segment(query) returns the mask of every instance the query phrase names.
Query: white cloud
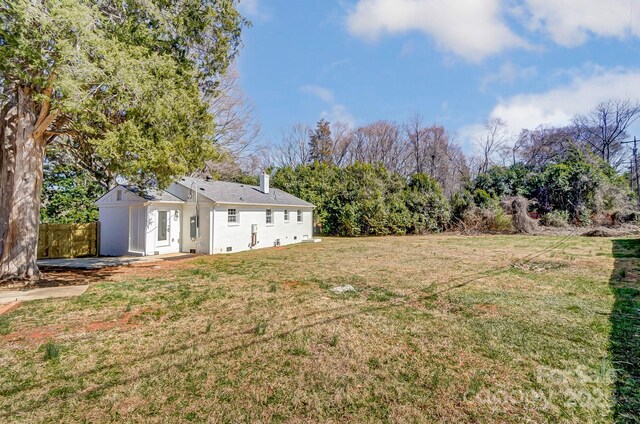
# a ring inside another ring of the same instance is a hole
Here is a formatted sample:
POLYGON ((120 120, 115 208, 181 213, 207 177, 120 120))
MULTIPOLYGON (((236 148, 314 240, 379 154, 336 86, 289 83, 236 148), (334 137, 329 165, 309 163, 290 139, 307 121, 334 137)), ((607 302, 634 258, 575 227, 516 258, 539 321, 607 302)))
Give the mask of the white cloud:
POLYGON ((634 8, 634 0, 524 0, 527 9, 520 14, 519 18, 530 30, 546 32, 554 42, 563 46, 572 47, 585 43, 591 35, 606 37, 624 38, 631 34, 636 36, 640 35, 640 4, 636 3, 634 8))
POLYGON ((529 45, 507 26, 502 16, 501 0, 457 0, 453 1, 431 0, 359 0, 347 18, 347 28, 353 34, 366 39, 375 40, 385 34, 396 34, 414 30, 423 32, 433 37, 439 47, 473 62, 477 62, 489 56, 511 48, 523 48, 529 45))
POLYGON ((483 134, 485 132, 485 128, 484 124, 473 124, 463 127, 456 131, 456 139, 459 143, 463 151, 468 154, 479 152, 478 148, 477 141, 483 134))
POLYGON ((330 103, 334 103, 335 99, 334 93, 330 90, 326 88, 320 86, 314 85, 307 85, 300 88, 301 91, 312 94, 320 99, 325 102, 330 103))
POLYGON ((344 105, 336 103, 332 105, 330 110, 321 112, 321 117, 327 120, 332 123, 336 123, 340 122, 345 124, 349 126, 349 128, 354 128, 356 124, 356 120, 355 116, 350 113, 344 105))
POLYGON ((348 32, 365 39, 376 40, 385 35, 419 31, 432 37, 439 48, 472 62, 477 62, 510 49, 534 48, 527 40, 543 34, 555 43, 567 47, 575 47, 588 41, 590 37, 614 38, 623 39, 630 36, 640 37, 640 4, 635 0, 359 0, 348 13, 346 20, 348 32), (506 18, 513 24, 519 23, 518 34, 506 18))
POLYGON ((350 59, 346 58, 334 61, 326 65, 322 68, 322 72, 325 73, 330 73, 336 70, 349 64, 350 63, 350 59))
POLYGON ((480 90, 485 91, 489 86, 497 83, 511 85, 518 81, 527 80, 537 76, 538 72, 536 67, 519 67, 511 62, 507 62, 502 64, 496 72, 487 75, 481 80, 480 90))
POLYGON ((239 0, 239 9, 241 13, 251 18, 255 19, 264 20, 268 20, 269 16, 263 9, 261 4, 261 0, 239 0))
POLYGON ((505 120, 511 128, 517 131, 523 128, 534 128, 541 124, 558 125, 568 124, 575 115, 585 113, 594 108, 600 102, 617 98, 624 99, 629 98, 633 101, 639 100, 636 93, 640 93, 640 70, 617 69, 611 70, 600 69, 592 75, 576 77, 567 85, 553 89, 543 93, 517 95, 508 99, 502 100, 495 106, 491 113, 491 117, 499 117, 505 120))
POLYGON ((329 110, 323 110, 320 115, 321 118, 324 118, 333 123, 342 122, 354 128, 356 122, 355 118, 344 105, 337 102, 333 91, 317 85, 307 85, 300 87, 300 90, 304 92, 309 93, 321 100, 329 106, 329 110))
MULTIPOLYGON (((572 72, 575 76, 570 83, 544 92, 538 93, 519 94, 506 99, 499 100, 490 113, 488 118, 501 118, 508 124, 511 137, 515 138, 521 129, 533 129, 541 125, 563 126, 569 124, 575 115, 590 112, 598 103, 611 99, 628 99, 640 102, 640 69, 613 69, 589 68, 589 74, 578 75, 578 71, 572 72)), ((458 134, 465 150, 471 152, 474 148, 474 141, 485 132, 483 125, 476 123, 459 129, 458 134)))

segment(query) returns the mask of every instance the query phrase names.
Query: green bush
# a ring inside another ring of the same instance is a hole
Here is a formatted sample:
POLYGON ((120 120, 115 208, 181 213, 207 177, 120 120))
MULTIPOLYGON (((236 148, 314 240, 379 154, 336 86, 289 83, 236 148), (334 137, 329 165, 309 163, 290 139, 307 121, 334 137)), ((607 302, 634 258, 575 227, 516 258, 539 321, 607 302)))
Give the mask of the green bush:
POLYGON ((540 223, 545 226, 552 227, 564 227, 568 226, 569 222, 569 213, 566 211, 556 210, 558 211, 553 211, 543 215, 540 219, 540 223))
MULTIPOLYGON (((532 201, 537 211, 543 215, 550 215, 542 223, 549 226, 564 226, 564 215, 556 215, 557 211, 565 211, 568 215, 568 223, 583 225, 591 225, 593 215, 607 215, 630 207, 633 197, 630 193, 625 178, 621 176, 608 164, 601 159, 574 147, 570 147, 553 162, 549 163, 540 170, 535 170, 519 164, 508 167, 494 167, 479 176, 465 188, 473 196, 473 203, 477 206, 487 208, 491 206, 494 199, 498 197, 521 195, 532 201)), ((455 212, 461 205, 459 198, 453 200, 455 212)))
POLYGON ((342 168, 324 163, 316 163, 278 169, 273 178, 273 185, 316 205, 314 216, 314 225, 325 235, 353 236, 418 234, 442 231, 448 226, 451 219, 451 208, 438 183, 432 178, 424 174, 415 174, 409 180, 389 171, 380 163, 373 164, 355 163, 342 168))
POLYGON ((418 234, 429 232, 439 232, 445 229, 451 220, 451 207, 436 180, 424 174, 416 174, 411 177, 404 195, 404 202, 408 210, 410 218, 409 224, 407 227, 407 232, 418 234))

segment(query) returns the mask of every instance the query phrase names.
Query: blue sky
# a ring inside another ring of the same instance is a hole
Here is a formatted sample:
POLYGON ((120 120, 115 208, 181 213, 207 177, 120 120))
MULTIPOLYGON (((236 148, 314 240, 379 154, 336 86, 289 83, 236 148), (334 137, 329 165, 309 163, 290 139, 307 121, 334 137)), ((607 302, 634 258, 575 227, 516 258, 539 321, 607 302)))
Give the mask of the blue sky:
POLYGON ((240 9, 254 24, 243 35, 244 45, 238 63, 242 87, 255 106, 265 144, 278 143, 281 132, 300 122, 312 125, 321 117, 358 126, 380 119, 402 122, 418 111, 428 122, 445 126, 470 151, 484 121, 497 116, 506 121, 512 133, 541 124, 560 125, 568 122, 574 114, 586 112, 607 98, 640 98, 640 0, 241 0, 240 9))

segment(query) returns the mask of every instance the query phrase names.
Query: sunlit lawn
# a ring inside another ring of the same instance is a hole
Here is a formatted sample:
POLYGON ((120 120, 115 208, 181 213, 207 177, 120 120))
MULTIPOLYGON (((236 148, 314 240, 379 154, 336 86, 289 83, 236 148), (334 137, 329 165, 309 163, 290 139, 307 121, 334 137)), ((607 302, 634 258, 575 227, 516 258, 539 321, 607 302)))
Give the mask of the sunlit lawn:
POLYGON ((80 298, 31 302, 0 318, 0 422, 22 421, 27 422, 347 422, 620 422, 638 420, 639 406, 640 317, 638 241, 575 237, 443 236, 329 239, 324 242, 226 255, 201 257, 168 266, 118 274, 96 283, 80 298), (329 289, 346 283, 356 287, 356 293, 334 294, 329 289))

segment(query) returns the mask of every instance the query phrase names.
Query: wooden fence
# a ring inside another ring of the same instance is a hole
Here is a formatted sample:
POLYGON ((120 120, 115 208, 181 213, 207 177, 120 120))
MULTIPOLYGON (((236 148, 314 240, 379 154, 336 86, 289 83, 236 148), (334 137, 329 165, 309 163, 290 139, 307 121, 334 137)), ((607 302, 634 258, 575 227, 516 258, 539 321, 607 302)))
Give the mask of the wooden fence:
POLYGON ((38 244, 38 259, 69 258, 85 256, 99 256, 99 222, 93 222, 85 224, 40 224, 38 244))

